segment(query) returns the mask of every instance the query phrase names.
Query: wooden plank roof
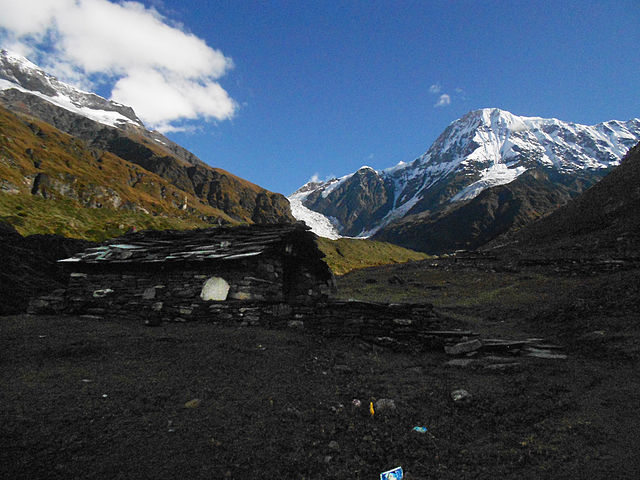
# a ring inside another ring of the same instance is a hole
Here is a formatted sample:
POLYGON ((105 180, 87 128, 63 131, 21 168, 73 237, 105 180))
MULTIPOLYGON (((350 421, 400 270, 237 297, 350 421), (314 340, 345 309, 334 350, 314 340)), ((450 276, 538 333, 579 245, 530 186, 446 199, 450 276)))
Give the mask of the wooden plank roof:
POLYGON ((99 246, 90 248, 71 257, 58 261, 64 263, 107 264, 146 263, 188 261, 235 260, 259 255, 286 241, 293 235, 315 236, 303 222, 294 224, 258 225, 231 227, 223 227, 185 231, 147 231, 128 234, 118 238, 109 240, 99 246))

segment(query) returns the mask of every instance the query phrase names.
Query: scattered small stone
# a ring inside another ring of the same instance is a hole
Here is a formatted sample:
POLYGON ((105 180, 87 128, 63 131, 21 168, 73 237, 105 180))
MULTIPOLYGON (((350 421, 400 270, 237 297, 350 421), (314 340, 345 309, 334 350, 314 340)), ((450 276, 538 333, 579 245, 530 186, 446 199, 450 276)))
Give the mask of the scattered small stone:
POLYGON ((374 405, 374 410, 375 408, 376 413, 381 413, 386 410, 389 411, 395 411, 396 409, 395 401, 392 399, 383 398, 378 400, 377 400, 374 405))
POLYGON ((214 438, 210 438, 209 442, 212 447, 218 447, 222 446, 222 442, 214 438))
POLYGON ((189 401, 184 404, 184 407, 187 408, 191 409, 196 408, 200 406, 202 402, 201 399, 197 399, 197 398, 189 401))
POLYGON ((287 407, 286 410, 287 413, 292 416, 298 418, 302 418, 303 414, 297 409, 294 407, 287 407))
POLYGON ((362 404, 360 400, 356 398, 352 400, 352 405, 357 408, 361 407, 362 404))
POLYGON ((339 443, 338 442, 334 440, 335 441, 331 441, 328 445, 329 449, 336 451, 339 451, 340 449, 339 443))
POLYGON ((304 322, 300 320, 290 320, 289 322, 288 320, 287 326, 290 328, 295 328, 300 329, 304 327, 304 322))
POLYGON ((333 457, 329 455, 326 455, 323 460, 324 463, 326 464, 330 463, 333 457))
POLYGON ((458 343, 450 346, 445 346, 445 352, 450 355, 459 355, 471 352, 479 349, 483 346, 479 339, 475 339, 465 342, 458 343))
POLYGON ((469 406, 472 402, 473 396, 467 391, 463 389, 458 389, 451 392, 450 396, 454 403, 459 406, 469 406))

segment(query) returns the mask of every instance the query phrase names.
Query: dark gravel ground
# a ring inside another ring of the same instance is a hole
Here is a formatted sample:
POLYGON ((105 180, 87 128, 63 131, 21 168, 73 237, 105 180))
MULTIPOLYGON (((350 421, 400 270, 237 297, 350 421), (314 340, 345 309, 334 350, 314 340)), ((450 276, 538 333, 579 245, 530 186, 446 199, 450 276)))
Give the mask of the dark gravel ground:
POLYGON ((382 471, 401 465, 408 479, 635 479, 640 478, 640 387, 638 319, 633 293, 638 271, 576 276, 537 271, 500 272, 496 266, 470 269, 453 265, 428 268, 423 263, 357 272, 339 279, 344 296, 399 295, 434 301, 441 312, 482 333, 519 338, 539 333, 565 346, 566 360, 513 357, 520 365, 506 371, 488 370, 486 358, 462 369, 444 365, 451 358, 440 352, 394 352, 346 338, 323 338, 295 330, 234 329, 200 323, 163 325, 154 329, 115 318, 104 320, 70 317, 9 316, 0 318, 0 479, 76 478, 171 479, 253 478, 322 479, 377 479, 382 471), (474 395, 469 407, 454 406, 449 394, 460 387, 474 395), (369 413, 368 404, 383 398, 394 399, 396 409, 369 413), (412 432, 413 426, 427 426, 428 434, 412 432), (601 294, 606 284, 618 295, 601 294), (403 284, 388 281, 392 276, 401 276, 403 284))

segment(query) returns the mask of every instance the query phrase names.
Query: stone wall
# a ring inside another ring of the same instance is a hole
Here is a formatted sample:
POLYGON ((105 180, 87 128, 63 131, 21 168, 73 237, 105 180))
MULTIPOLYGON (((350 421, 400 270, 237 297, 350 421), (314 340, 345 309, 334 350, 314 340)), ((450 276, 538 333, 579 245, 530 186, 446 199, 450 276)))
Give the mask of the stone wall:
POLYGON ((228 284, 228 294, 219 300, 232 301, 307 304, 327 299, 334 288, 334 279, 325 280, 316 277, 313 271, 302 267, 296 269, 293 275, 285 270, 282 260, 278 258, 261 257, 252 261, 220 262, 213 264, 163 264, 139 265, 137 271, 123 270, 110 264, 102 268, 81 268, 70 274, 69 284, 64 295, 64 311, 73 314, 81 313, 118 314, 138 311, 142 315, 157 315, 167 319, 190 315, 184 312, 202 309, 211 302, 201 299, 204 285, 211 279, 223 279, 222 283, 228 284))
POLYGON ((112 266, 98 272, 94 269, 71 273, 68 288, 31 301, 30 313, 63 313, 108 318, 122 318, 148 323, 201 321, 230 326, 259 326, 267 328, 294 328, 331 336, 353 336, 384 344, 394 344, 416 340, 420 334, 443 327, 431 304, 383 304, 329 300, 333 279, 319 280, 310 269, 299 268, 287 279, 286 267, 277 259, 247 263, 240 269, 238 262, 224 262, 211 268, 184 265, 180 268, 157 265, 134 272, 122 272, 112 266), (224 279, 228 285, 228 298, 223 301, 201 299, 202 286, 213 277, 224 279), (287 293, 286 285, 293 281, 295 287, 287 293))
POLYGON ((185 265, 179 268, 162 266, 150 267, 141 266, 138 272, 128 271, 122 272, 115 269, 106 269, 96 272, 71 272, 68 288, 65 293, 66 304, 65 311, 72 313, 101 312, 113 314, 141 311, 166 312, 168 316, 174 316, 175 311, 190 310, 192 304, 202 302, 200 297, 205 284, 211 277, 223 278, 229 285, 228 300, 284 302, 282 263, 276 260, 268 262, 255 262, 252 269, 238 267, 237 263, 222 262, 214 267, 205 267, 197 268, 192 265, 185 265))
MULTIPOLYGON (((428 347, 433 339, 432 332, 444 328, 443 320, 437 316, 431 304, 381 304, 364 302, 332 300, 313 304, 293 304, 278 302, 232 300, 226 301, 204 301, 200 299, 185 298, 167 303, 162 301, 164 292, 153 298, 137 297, 124 303, 115 290, 108 292, 104 289, 95 291, 99 295, 90 302, 83 302, 63 291, 33 300, 30 313, 64 313, 88 315, 94 318, 123 318, 150 324, 197 321, 218 325, 243 327, 256 326, 267 328, 293 328, 329 336, 350 336, 389 346, 403 345, 417 342, 428 347)), ((76 282, 83 277, 75 276, 76 282)))

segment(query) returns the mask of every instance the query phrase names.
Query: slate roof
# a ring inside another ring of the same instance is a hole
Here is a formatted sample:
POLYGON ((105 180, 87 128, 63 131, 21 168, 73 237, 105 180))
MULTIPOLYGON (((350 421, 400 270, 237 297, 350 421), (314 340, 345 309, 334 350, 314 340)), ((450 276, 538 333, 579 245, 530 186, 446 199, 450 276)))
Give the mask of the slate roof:
MULTIPOLYGON (((117 264, 200 261, 235 260, 259 255, 284 243, 293 240, 315 243, 315 236, 303 222, 295 224, 259 225, 232 227, 222 227, 207 229, 184 231, 148 231, 130 234, 105 242, 100 246, 89 248, 69 258, 58 261, 64 263, 105 264, 117 264)), ((320 258, 324 255, 315 247, 319 255, 311 255, 320 258)))

